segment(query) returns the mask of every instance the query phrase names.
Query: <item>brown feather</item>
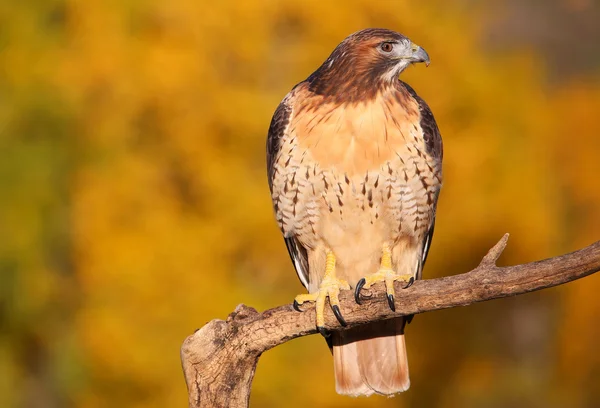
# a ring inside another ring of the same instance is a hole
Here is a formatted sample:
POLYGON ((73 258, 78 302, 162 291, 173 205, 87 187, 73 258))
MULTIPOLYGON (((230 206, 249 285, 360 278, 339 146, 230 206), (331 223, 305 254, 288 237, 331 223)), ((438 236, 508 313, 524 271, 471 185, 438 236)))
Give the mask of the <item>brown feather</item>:
POLYGON ((352 103, 372 99, 380 89, 386 85, 383 79, 384 75, 394 65, 394 61, 389 60, 376 51, 376 45, 384 41, 394 41, 407 40, 403 35, 389 30, 381 29, 366 29, 351 35, 338 45, 329 57, 307 80, 310 91, 316 95, 322 95, 327 101, 352 103))
POLYGON ((332 102, 323 102, 323 98, 313 96, 305 87, 297 88, 298 97, 304 101, 291 123, 292 133, 297 139, 300 150, 310 152, 311 158, 324 167, 334 166, 345 169, 349 175, 360 174, 377 169, 381 164, 391 160, 398 152, 402 151, 407 143, 413 141, 407 139, 414 131, 413 123, 418 122, 419 118, 418 105, 403 88, 385 90, 377 94, 374 99, 355 104, 344 103, 340 105, 332 102), (403 103, 387 103, 396 96, 403 103), (309 108, 311 113, 306 113, 309 108))

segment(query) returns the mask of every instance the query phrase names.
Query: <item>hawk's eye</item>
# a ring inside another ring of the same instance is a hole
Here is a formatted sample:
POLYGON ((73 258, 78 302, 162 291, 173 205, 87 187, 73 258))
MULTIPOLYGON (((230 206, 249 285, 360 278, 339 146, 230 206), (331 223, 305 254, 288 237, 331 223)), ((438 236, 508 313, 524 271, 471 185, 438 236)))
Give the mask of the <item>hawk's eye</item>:
POLYGON ((392 51, 393 49, 393 44, 389 42, 383 42, 380 47, 382 51, 388 53, 392 51))

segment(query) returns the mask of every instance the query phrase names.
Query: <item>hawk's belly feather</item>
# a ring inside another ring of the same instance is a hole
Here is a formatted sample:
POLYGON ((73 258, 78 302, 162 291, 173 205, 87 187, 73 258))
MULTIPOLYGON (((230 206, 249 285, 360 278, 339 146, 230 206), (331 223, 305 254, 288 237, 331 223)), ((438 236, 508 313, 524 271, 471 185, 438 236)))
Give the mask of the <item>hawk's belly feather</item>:
POLYGON ((367 106, 347 107, 328 110, 324 107, 322 116, 302 115, 292 119, 288 137, 284 139, 281 151, 285 154, 276 160, 276 172, 273 182, 273 195, 277 221, 286 236, 295 235, 309 251, 309 261, 320 263, 324 247, 331 249, 338 258, 338 269, 359 277, 374 272, 381 255, 381 249, 384 242, 412 247, 417 250, 433 220, 435 208, 434 203, 441 184, 441 165, 427 154, 416 117, 410 112, 382 103, 372 103, 367 106))

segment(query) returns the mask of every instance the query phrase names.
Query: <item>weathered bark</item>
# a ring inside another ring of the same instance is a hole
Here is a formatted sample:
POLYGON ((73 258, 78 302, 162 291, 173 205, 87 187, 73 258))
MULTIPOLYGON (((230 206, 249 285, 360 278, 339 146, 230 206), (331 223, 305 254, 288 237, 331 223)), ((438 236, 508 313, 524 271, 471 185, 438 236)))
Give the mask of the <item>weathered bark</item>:
MULTIPOLYGON (((254 309, 241 304, 226 320, 213 320, 185 340, 181 350, 182 363, 189 393, 189 404, 190 408, 207 407, 247 407, 253 377, 258 360, 262 353, 291 339, 316 333, 314 307, 309 306, 301 313, 294 310, 291 304, 278 307, 259 313, 254 309)), ((584 277, 600 270, 600 241, 580 250, 561 256, 527 264, 498 268, 495 263, 505 247, 508 237, 507 233, 485 256, 478 267, 468 273, 436 279, 419 281, 404 291, 397 282, 396 312, 392 312, 388 306, 383 285, 379 284, 362 292, 368 299, 361 305, 356 304, 351 290, 340 293, 341 309, 349 328, 369 322, 407 315, 471 304, 477 302, 521 294, 558 285, 584 277)), ((342 329, 333 314, 327 307, 326 318, 326 329, 342 329)))

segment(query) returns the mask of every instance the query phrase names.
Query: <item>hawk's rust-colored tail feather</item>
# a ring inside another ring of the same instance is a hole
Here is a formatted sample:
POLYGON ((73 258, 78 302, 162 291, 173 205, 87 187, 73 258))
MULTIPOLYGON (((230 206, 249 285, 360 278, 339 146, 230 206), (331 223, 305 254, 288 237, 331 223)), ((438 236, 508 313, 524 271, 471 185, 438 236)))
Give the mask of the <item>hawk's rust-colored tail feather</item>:
POLYGON ((405 391, 409 388, 410 384, 407 357, 403 331, 404 325, 404 318, 382 321, 346 331, 333 333, 332 339, 336 385, 336 390, 339 394, 353 396, 368 396, 372 394, 389 395, 405 391))

